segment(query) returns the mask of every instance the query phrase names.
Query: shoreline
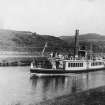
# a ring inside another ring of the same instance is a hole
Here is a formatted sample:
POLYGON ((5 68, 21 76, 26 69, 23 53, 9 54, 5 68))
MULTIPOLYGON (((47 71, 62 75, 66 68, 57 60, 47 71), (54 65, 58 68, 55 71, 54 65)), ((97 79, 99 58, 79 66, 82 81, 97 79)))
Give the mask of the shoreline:
POLYGON ((3 58, 3 56, 0 60, 0 66, 4 66, 2 67, 7 66, 30 66, 31 62, 33 61, 33 57, 9 57, 3 58))
POLYGON ((96 88, 87 90, 82 92, 79 92, 67 95, 62 96, 52 99, 47 100, 39 103, 35 105, 105 105, 105 86, 103 86, 96 88))

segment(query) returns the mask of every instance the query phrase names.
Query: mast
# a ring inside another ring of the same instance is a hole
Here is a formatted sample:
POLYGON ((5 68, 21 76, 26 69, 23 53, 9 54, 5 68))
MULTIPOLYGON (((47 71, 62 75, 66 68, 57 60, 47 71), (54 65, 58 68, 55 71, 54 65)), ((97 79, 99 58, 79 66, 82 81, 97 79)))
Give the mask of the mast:
POLYGON ((91 41, 90 46, 90 59, 93 59, 93 45, 91 41))
POLYGON ((46 42, 44 47, 42 51, 42 56, 44 56, 45 49, 47 46, 47 42, 46 42))
POLYGON ((77 55, 78 56, 79 44, 79 30, 77 28, 75 31, 75 41, 74 54, 74 59, 77 55))

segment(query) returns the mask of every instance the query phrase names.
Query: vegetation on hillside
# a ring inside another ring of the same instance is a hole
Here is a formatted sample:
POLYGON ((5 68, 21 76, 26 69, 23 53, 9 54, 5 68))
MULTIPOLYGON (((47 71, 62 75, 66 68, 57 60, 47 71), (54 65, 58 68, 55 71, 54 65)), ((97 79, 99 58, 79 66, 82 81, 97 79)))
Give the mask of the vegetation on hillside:
POLYGON ((0 49, 4 51, 4 50, 6 51, 10 51, 25 52, 35 52, 39 51, 38 52, 42 51, 43 48, 46 42, 48 42, 47 49, 47 51, 53 51, 57 50, 60 51, 66 49, 64 48, 68 48, 68 43, 66 43, 66 42, 62 40, 57 37, 52 36, 48 35, 38 35, 40 34, 24 31, 20 31, 4 30, 0 30, 0 49))
MULTIPOLYGON (((0 47, 1 51, 9 51, 26 52, 30 52, 32 53, 37 52, 41 52, 46 42, 48 43, 46 51, 49 52, 53 51, 66 52, 70 51, 74 49, 74 36, 65 36, 57 37, 49 35, 39 35, 39 34, 26 31, 21 31, 5 30, 0 30, 0 47)), ((91 33, 87 33, 89 34, 79 35, 79 43, 81 48, 84 48, 85 46, 85 49, 89 50, 92 44, 93 51, 96 52, 105 52, 105 36, 99 35, 100 34, 91 33)))
MULTIPOLYGON (((87 50, 93 50, 93 52, 104 52, 105 54, 105 36, 104 36, 97 34, 93 33, 89 33, 87 34, 79 35, 79 42, 80 48, 86 47, 84 48, 87 50)), ((70 47, 71 45, 71 48, 74 48, 74 40, 73 36, 62 36, 59 38, 65 41, 69 44, 70 47)))

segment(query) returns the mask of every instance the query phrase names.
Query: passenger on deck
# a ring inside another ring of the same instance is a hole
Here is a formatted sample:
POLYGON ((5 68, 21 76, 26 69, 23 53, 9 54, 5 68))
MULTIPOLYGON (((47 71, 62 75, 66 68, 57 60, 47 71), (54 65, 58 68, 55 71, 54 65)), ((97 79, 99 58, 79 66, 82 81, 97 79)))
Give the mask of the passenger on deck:
POLYGON ((60 62, 58 61, 56 61, 56 68, 59 68, 60 62))
POLYGON ((57 56, 60 58, 62 58, 62 55, 60 54, 57 56))
POLYGON ((63 61, 59 61, 59 68, 63 68, 63 61))
POLYGON ((50 55, 51 59, 53 56, 53 52, 51 52, 50 55))
POLYGON ((52 61, 52 69, 55 70, 56 70, 56 62, 54 61, 52 61))

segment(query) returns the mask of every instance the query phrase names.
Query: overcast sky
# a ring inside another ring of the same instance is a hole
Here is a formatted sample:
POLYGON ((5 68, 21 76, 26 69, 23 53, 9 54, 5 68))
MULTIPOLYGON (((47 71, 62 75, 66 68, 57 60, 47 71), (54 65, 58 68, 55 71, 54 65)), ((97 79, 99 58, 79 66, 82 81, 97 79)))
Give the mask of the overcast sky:
POLYGON ((0 0, 0 28, 18 30, 29 31, 36 32, 42 34, 49 34, 58 36, 63 35, 70 35, 74 34, 74 30, 79 27, 81 35, 83 33, 97 33, 104 34, 105 36, 105 0, 0 0))

